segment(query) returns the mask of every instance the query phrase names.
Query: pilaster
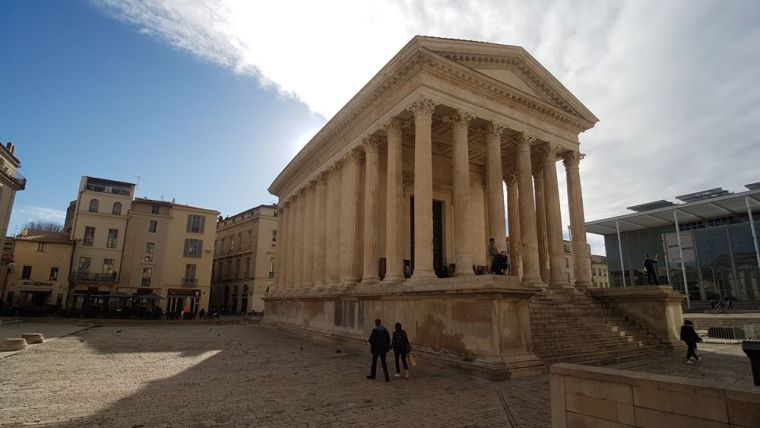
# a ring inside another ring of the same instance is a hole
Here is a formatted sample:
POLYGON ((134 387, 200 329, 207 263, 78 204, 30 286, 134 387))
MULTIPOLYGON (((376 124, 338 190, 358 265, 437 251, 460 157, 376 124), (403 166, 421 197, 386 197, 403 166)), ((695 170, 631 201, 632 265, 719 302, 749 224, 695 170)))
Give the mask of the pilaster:
POLYGON ((359 273, 358 256, 361 247, 358 241, 358 204, 360 179, 359 174, 359 165, 361 153, 357 150, 353 150, 346 155, 341 174, 341 213, 340 268, 340 284, 345 287, 356 285, 360 281, 359 273))
POLYGON ((379 281, 378 267, 379 263, 379 259, 377 253, 377 237, 378 221, 377 221, 379 178, 379 145, 381 138, 380 136, 369 137, 364 143, 365 157, 365 180, 364 203, 363 268, 362 283, 375 283, 379 281))
POLYGON ((398 119, 393 119, 385 127, 387 139, 387 144, 386 207, 386 273, 383 281, 398 281, 404 279, 403 271, 402 228, 403 197, 402 152, 402 130, 403 122, 398 119))
POLYGON ((315 288, 320 289, 325 287, 325 269, 326 261, 325 256, 326 252, 325 250, 327 243, 326 234, 327 185, 327 172, 320 173, 316 182, 315 193, 314 215, 315 223, 315 233, 312 245, 314 255, 313 270, 313 280, 315 288))

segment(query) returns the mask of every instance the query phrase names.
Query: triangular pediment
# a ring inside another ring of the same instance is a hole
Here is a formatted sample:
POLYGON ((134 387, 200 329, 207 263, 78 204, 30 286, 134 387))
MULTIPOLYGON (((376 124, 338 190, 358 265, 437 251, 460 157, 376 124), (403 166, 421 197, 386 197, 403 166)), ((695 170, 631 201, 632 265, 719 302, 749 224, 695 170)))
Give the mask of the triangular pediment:
POLYGON ((599 120, 568 90, 557 79, 526 51, 522 47, 487 43, 417 36, 420 46, 434 53, 508 86, 520 92, 572 115, 595 124, 599 120))

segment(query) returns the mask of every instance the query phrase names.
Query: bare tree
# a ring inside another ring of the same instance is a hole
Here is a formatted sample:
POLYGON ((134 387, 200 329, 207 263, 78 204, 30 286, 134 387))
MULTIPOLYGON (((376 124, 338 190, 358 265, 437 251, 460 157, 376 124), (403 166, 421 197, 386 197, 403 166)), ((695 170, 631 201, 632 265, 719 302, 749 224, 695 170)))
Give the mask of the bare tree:
POLYGON ((25 230, 26 229, 37 231, 54 232, 63 232, 63 225, 54 222, 48 221, 28 221, 24 226, 25 230))

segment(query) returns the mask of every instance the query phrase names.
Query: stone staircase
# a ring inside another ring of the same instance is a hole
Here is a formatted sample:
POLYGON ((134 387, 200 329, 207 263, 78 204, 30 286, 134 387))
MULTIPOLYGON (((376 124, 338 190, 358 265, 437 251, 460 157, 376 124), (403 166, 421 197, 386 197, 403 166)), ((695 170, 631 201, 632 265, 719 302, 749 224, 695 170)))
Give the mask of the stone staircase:
POLYGON ((657 338, 646 329, 634 323, 601 304, 581 290, 567 289, 547 289, 531 298, 530 311, 532 336, 534 353, 543 360, 547 366, 561 362, 597 365, 602 365, 634 360, 661 355, 668 350, 657 338))

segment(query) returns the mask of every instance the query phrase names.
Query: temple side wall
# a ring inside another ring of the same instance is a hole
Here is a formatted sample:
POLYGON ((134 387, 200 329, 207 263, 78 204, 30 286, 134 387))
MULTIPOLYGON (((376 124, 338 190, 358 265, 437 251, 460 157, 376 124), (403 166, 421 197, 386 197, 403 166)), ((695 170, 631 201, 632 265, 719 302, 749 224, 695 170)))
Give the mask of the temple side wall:
POLYGON ((266 302, 266 322, 335 338, 341 338, 365 344, 377 317, 391 331, 395 322, 401 322, 410 337, 415 354, 468 369, 479 375, 494 379, 504 379, 538 374, 544 371, 543 363, 531 352, 531 336, 528 304, 530 297, 538 290, 523 287, 513 278, 482 277, 465 281, 458 278, 439 279, 424 283, 400 286, 359 286, 349 291, 308 295, 267 297, 266 302))

